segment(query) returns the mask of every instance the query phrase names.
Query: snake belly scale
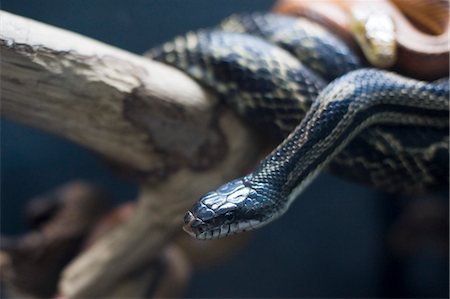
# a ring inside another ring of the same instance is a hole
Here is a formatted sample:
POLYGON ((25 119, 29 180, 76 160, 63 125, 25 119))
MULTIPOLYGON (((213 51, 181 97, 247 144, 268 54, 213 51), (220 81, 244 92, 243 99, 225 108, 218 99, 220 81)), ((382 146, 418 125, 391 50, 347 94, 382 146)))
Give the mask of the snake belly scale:
POLYGON ((244 118, 270 128, 285 140, 249 174, 226 184, 201 198, 185 217, 185 231, 199 239, 211 239, 261 227, 282 215, 293 201, 321 170, 327 167, 343 176, 387 191, 404 192, 427 191, 448 185, 448 153, 449 87, 448 80, 430 83, 410 79, 385 71, 365 68, 347 46, 322 27, 305 19, 267 14, 231 16, 217 28, 189 33, 148 52, 148 56, 179 68, 207 87, 215 91, 244 118))

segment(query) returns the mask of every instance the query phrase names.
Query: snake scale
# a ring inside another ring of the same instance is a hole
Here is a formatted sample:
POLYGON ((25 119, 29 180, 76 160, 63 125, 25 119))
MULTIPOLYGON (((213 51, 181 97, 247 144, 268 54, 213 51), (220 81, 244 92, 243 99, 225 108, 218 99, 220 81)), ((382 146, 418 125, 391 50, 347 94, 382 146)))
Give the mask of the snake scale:
POLYGON ((258 13, 231 16, 214 29, 190 32, 147 52, 149 57, 177 67, 214 91, 244 118, 284 138, 283 142, 248 175, 234 180, 203 196, 185 216, 185 231, 199 239, 212 239, 261 227, 282 215, 293 201, 321 170, 327 168, 339 175, 390 192, 414 193, 448 187, 449 139, 449 79, 432 82, 422 82, 382 70, 367 68, 346 45, 323 27, 303 18, 258 13))

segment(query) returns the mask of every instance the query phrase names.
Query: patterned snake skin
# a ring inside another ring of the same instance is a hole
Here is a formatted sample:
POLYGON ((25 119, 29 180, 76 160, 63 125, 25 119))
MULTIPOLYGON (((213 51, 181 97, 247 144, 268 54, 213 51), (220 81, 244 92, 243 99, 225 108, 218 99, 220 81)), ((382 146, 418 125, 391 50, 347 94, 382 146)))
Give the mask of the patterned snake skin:
POLYGON ((253 172, 244 177, 228 183, 201 198, 185 217, 185 230, 195 238, 210 239, 260 227, 283 214, 292 202, 323 168, 327 167, 339 175, 386 191, 410 193, 434 190, 448 186, 449 140, 449 80, 432 83, 421 82, 381 70, 365 68, 347 46, 322 27, 305 19, 267 14, 231 16, 216 29, 189 33, 150 51, 148 55, 152 58, 177 67, 216 92, 243 117, 286 138, 253 172))

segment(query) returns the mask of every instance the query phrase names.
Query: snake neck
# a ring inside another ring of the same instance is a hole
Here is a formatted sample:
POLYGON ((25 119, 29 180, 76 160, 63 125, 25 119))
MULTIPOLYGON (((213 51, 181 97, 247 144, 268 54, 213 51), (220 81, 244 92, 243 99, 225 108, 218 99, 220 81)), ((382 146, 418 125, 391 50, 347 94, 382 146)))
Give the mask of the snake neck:
POLYGON ((274 200, 279 202, 279 211, 285 211, 289 205, 327 164, 361 131, 369 126, 379 123, 436 127, 448 127, 448 100, 449 89, 448 84, 431 84, 409 79, 383 71, 365 69, 352 72, 331 83, 319 96, 302 122, 281 145, 270 154, 251 175, 251 184, 258 193, 260 188, 274 200))

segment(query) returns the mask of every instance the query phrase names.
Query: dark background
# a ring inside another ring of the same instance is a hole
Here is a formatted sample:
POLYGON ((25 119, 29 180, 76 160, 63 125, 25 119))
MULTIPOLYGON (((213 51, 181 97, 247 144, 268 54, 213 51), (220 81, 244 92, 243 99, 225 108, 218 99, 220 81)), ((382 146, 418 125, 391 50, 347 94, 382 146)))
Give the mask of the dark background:
MULTIPOLYGON (((428 252, 420 252, 413 256, 400 258, 392 254, 386 240, 391 225, 399 214, 399 203, 396 199, 323 173, 301 196, 286 215, 276 222, 256 232, 248 247, 230 259, 214 268, 196 273, 188 290, 186 297, 448 297, 448 258, 428 252)), ((109 1, 10 0, 2 2, 2 9, 76 32, 136 53, 141 53, 149 48, 188 30, 214 25, 233 12, 267 10, 272 6, 273 1, 225 0, 209 0, 109 1)), ((69 142, 2 119, 1 129, 1 233, 12 234, 24 232, 25 228, 21 218, 23 205, 28 199, 74 179, 85 179, 98 185, 109 192, 117 202, 135 197, 136 186, 113 175, 92 153, 69 142)))

